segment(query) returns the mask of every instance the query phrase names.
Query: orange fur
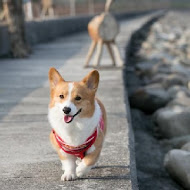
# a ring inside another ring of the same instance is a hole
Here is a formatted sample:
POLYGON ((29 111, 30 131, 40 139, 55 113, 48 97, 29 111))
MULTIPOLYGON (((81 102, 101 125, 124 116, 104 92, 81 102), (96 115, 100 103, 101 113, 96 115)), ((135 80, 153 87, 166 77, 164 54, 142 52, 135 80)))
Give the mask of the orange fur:
MULTIPOLYGON (((82 108, 83 112, 78 116, 82 118, 88 117, 86 118, 88 118, 92 116, 94 112, 95 105, 94 104, 95 93, 96 93, 99 81, 99 76, 98 72, 95 70, 91 72, 81 81, 79 82, 73 82, 75 89, 76 90, 72 92, 72 97, 71 101, 75 104, 78 109, 82 108), (76 96, 80 96, 82 97, 81 101, 76 101, 75 98, 76 96), (92 79, 89 78, 91 77, 92 79)), ((70 82, 66 82, 61 76, 56 69, 52 68, 51 68, 49 72, 50 90, 50 102, 49 106, 50 108, 54 107, 55 103, 58 102, 62 103, 63 102, 67 99, 68 93, 68 83, 70 82), (61 99, 59 97, 60 94, 64 95, 64 99, 61 99)))

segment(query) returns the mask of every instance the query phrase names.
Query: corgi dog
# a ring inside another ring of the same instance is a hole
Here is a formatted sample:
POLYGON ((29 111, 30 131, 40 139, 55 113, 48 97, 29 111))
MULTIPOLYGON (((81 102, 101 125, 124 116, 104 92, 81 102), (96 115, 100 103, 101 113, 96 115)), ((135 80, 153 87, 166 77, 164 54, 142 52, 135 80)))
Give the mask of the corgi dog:
POLYGON ((103 144, 104 139, 106 132, 106 112, 104 107, 100 100, 95 97, 99 82, 99 74, 97 70, 91 71, 82 81, 76 82, 65 81, 59 73, 55 68, 50 68, 49 72, 50 94, 50 99, 48 117, 49 122, 52 128, 50 135, 50 141, 54 148, 57 152, 62 164, 63 175, 61 176, 61 180, 66 181, 73 180, 84 175, 88 173, 98 160, 103 144))

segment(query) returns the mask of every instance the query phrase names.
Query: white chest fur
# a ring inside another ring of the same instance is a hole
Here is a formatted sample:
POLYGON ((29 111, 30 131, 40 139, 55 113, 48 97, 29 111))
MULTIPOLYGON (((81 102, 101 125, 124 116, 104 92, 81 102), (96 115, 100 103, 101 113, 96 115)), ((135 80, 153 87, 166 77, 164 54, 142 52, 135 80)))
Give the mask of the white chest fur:
POLYGON ((81 118, 77 117, 70 123, 69 124, 64 122, 62 110, 60 110, 60 107, 55 105, 53 108, 49 108, 48 119, 52 127, 61 138, 69 145, 74 146, 78 146, 84 143, 89 136, 93 133, 95 129, 98 125, 100 120, 101 114, 101 110, 99 105, 96 100, 95 103, 95 110, 93 116, 90 118, 81 118))

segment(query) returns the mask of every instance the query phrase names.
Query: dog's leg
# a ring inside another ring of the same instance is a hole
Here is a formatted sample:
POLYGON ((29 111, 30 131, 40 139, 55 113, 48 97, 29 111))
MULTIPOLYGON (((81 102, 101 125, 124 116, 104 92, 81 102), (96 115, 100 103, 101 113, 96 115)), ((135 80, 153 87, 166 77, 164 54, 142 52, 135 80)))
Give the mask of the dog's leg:
MULTIPOLYGON (((76 170, 77 177, 81 177, 89 172, 94 165, 95 163, 91 165, 87 165, 85 162, 85 159, 87 158, 83 158, 81 162, 78 162, 78 166, 76 170)), ((92 153, 94 150, 95 152, 95 147, 93 144, 92 147, 88 150, 86 154, 88 155, 92 153)), ((86 155, 85 157, 87 157, 86 155)))
POLYGON ((61 176, 61 180, 66 181, 74 180, 76 177, 76 158, 75 156, 71 156, 69 155, 65 160, 61 160, 62 164, 62 169, 64 170, 64 174, 61 176))
POLYGON ((77 177, 81 177, 89 172, 93 166, 94 165, 90 166, 87 166, 84 161, 85 160, 82 160, 76 169, 76 173, 77 177))
POLYGON ((72 155, 66 154, 63 150, 59 148, 59 145, 58 145, 54 135, 52 131, 50 134, 50 140, 54 148, 57 152, 62 164, 62 170, 64 170, 64 174, 62 175, 61 180, 65 181, 74 180, 76 177, 76 157, 72 155))
POLYGON ((79 163, 78 167, 76 169, 76 175, 79 177, 81 177, 89 172, 92 167, 94 166, 98 159, 101 151, 104 137, 104 134, 101 132, 99 132, 96 142, 91 147, 86 153, 85 157, 82 159, 81 163, 79 163))

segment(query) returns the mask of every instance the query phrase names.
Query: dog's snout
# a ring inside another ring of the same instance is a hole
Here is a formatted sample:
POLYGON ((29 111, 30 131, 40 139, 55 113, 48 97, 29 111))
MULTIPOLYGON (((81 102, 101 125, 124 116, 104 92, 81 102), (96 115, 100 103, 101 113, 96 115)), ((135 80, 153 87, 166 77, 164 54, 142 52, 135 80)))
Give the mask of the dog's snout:
POLYGON ((64 106, 63 111, 65 114, 69 114, 71 112, 71 108, 69 107, 65 107, 64 106))

